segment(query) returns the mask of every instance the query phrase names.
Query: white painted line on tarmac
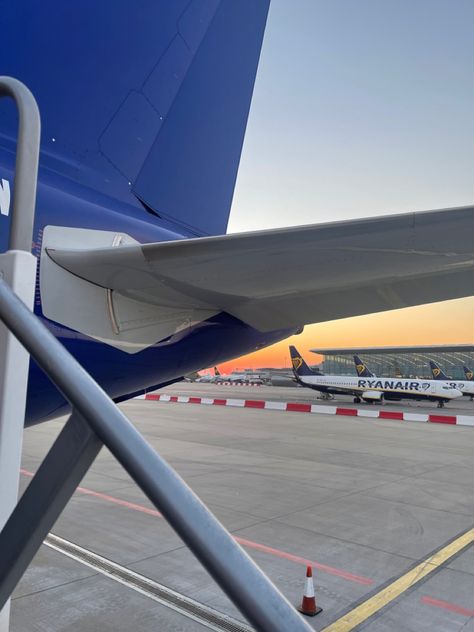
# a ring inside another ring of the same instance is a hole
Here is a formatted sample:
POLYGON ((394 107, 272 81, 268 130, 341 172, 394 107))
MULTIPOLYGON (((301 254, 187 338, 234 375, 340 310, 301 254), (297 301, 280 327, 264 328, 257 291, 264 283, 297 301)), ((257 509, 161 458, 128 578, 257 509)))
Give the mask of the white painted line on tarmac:
POLYGON ((286 402, 274 401, 266 401, 265 404, 265 409, 270 410, 286 410, 286 402))
POLYGON ((335 415, 336 413, 337 407, 335 406, 330 406, 315 404, 314 403, 311 407, 311 413, 333 414, 335 415))
POLYGON ((404 412, 404 420, 409 421, 428 422, 429 418, 429 414, 424 414, 410 413, 404 412))
POLYGON ((474 426, 474 417, 472 416, 463 416, 458 415, 457 418, 457 425, 474 426))
POLYGON ((245 400, 241 399, 227 399, 227 404, 228 406, 239 407, 244 407, 245 403, 245 400))

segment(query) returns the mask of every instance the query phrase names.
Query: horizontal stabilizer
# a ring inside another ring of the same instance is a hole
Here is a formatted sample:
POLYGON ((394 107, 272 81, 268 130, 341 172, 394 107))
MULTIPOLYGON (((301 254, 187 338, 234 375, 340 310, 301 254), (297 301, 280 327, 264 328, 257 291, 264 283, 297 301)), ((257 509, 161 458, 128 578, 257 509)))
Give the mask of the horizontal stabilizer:
POLYGON ((50 258, 58 265, 81 278, 133 300, 169 308, 195 309, 227 312, 261 331, 266 331, 474 295, 474 207, 377 218, 177 241, 80 250, 56 247, 47 249, 50 258))

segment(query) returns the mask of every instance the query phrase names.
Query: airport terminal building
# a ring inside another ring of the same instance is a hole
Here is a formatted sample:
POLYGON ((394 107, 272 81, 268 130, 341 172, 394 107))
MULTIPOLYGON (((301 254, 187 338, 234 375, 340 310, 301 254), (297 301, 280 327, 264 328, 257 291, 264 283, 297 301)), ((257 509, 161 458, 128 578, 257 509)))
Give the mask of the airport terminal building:
POLYGON ((429 366, 429 360, 433 360, 438 363, 448 376, 454 379, 465 379, 462 365, 467 365, 470 369, 474 369, 474 344, 458 344, 454 345, 381 347, 337 348, 315 348, 310 351, 324 356, 322 368, 324 373, 332 375, 355 375, 353 355, 357 353, 375 375, 391 377, 401 376, 406 377, 431 378, 429 366))

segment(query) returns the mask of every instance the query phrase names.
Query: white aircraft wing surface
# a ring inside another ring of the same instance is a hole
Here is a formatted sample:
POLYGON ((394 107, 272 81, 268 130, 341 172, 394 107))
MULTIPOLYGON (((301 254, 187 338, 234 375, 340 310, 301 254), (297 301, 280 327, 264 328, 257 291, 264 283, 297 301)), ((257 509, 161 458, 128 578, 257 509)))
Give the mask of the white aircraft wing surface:
POLYGON ((474 206, 455 209, 405 214, 368 219, 158 243, 126 245, 118 247, 82 250, 48 249, 48 254, 59 266, 92 283, 115 291, 129 298, 164 307, 188 308, 227 312, 262 331, 289 327, 474 295, 474 206))

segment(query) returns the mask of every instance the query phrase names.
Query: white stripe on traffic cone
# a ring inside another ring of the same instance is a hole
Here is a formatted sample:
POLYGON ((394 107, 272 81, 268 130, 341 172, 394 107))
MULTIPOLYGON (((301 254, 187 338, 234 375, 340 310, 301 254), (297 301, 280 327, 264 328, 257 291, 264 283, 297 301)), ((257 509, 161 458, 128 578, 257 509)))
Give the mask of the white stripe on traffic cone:
POLYGON ((308 566, 307 568, 305 586, 302 602, 298 609, 302 614, 309 616, 314 616, 323 610, 319 607, 318 607, 316 603, 312 572, 312 567, 308 566))

